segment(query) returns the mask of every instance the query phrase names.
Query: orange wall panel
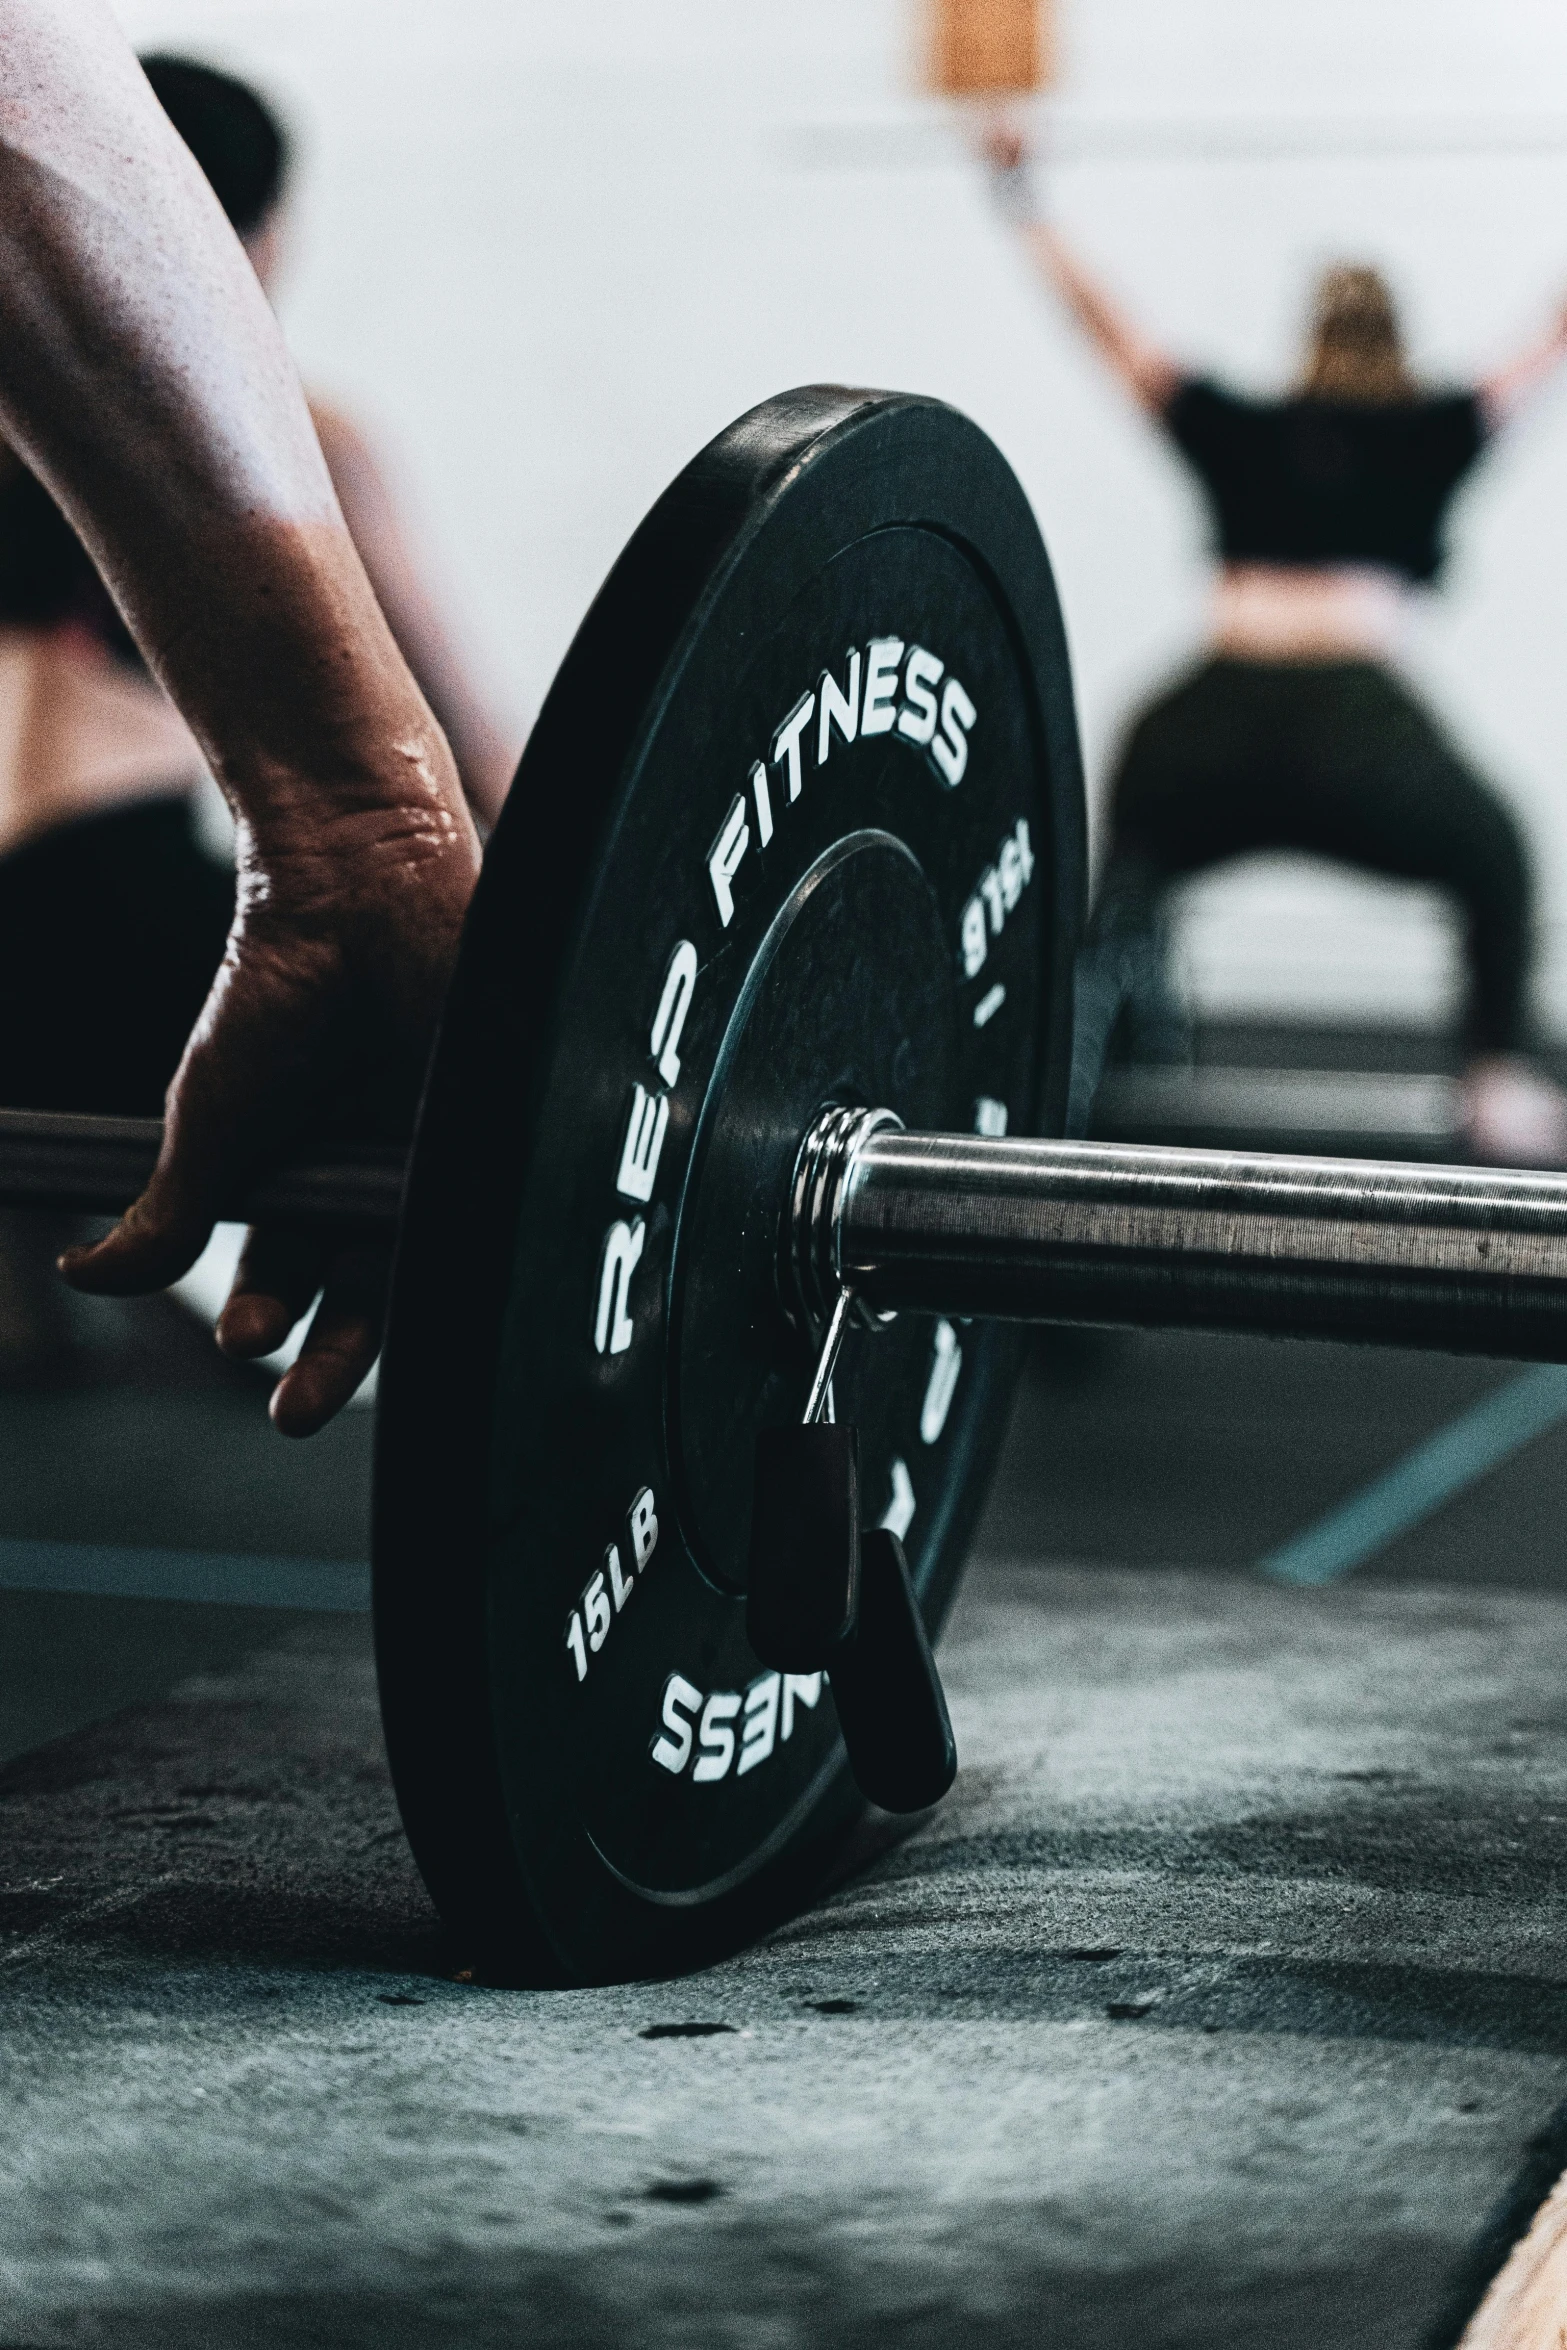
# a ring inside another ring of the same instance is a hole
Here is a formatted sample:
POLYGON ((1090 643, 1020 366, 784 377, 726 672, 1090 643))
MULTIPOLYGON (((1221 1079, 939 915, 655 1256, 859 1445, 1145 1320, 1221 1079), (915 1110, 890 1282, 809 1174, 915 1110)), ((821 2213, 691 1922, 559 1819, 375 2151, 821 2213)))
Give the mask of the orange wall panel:
POLYGON ((998 94, 1036 89, 1052 78, 1052 41, 1047 0, 930 0, 932 15, 929 49, 931 84, 941 93, 952 95, 998 94))

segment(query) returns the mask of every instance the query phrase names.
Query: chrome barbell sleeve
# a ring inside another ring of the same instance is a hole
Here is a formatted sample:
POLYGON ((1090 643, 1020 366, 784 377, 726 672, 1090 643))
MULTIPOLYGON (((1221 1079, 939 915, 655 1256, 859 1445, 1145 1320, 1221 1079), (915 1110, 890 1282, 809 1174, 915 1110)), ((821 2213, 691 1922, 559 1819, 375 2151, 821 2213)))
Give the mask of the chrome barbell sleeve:
POLYGON ((813 1195, 822 1207, 813 1230, 793 1237, 796 1260, 813 1257, 870 1309, 1024 1321, 1194 1327, 1327 1337, 1550 1361, 1567 1361, 1567 1175, 1186 1149, 905 1132, 865 1116, 838 1143, 839 1166, 819 1172, 813 1195))

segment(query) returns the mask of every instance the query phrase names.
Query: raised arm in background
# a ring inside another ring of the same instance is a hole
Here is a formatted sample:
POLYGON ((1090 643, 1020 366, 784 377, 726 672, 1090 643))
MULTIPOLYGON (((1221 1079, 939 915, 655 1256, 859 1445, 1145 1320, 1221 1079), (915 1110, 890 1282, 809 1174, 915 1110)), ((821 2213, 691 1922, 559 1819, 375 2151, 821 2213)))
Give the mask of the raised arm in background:
POLYGON ((1548 330, 1518 352, 1512 360, 1481 377, 1477 387, 1488 428, 1494 432, 1509 422, 1534 391, 1542 387, 1567 356, 1567 303, 1560 307, 1548 330))
MULTIPOLYGON (((67 1260, 78 1286, 127 1293, 165 1285, 195 1261, 223 1199, 329 1103, 353 1093, 390 1125, 409 1117, 477 866, 477 844, 449 750, 392 637, 343 521, 295 373, 255 276, 207 184, 155 100, 105 0, 0 0, 0 429, 48 485, 100 565, 143 652, 185 716, 233 806, 238 824, 238 909, 223 966, 169 1093, 166 1146, 148 1191, 102 1243, 67 1260)), ((342 1248, 328 1258, 293 1232, 256 1229, 219 1330, 230 1352, 266 1353, 325 1285, 303 1354, 275 1391, 273 1417, 287 1431, 307 1434, 348 1398, 378 1346, 384 1269, 378 1255, 342 1248)))
POLYGON ((982 146, 998 201, 1017 230, 1042 280, 1061 300, 1138 403, 1152 415, 1161 416, 1186 373, 1167 353, 1149 341, 1080 263, 1040 212, 1026 145, 1018 132, 997 124, 988 131, 982 146))

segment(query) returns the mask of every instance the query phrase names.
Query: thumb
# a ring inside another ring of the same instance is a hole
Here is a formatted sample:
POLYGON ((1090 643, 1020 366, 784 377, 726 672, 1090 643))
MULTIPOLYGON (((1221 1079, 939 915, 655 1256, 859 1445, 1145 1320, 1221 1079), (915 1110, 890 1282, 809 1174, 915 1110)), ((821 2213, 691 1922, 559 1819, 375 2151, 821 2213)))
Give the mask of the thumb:
POLYGON ((59 1270, 72 1287, 95 1295, 129 1296, 166 1288, 188 1271, 205 1248, 216 1220, 216 1189, 173 1158, 171 1142, 166 1138, 157 1168, 144 1191, 102 1240, 67 1249, 59 1260, 59 1270))
POLYGON ((163 1134, 157 1162, 145 1188, 104 1239, 65 1251, 59 1268, 72 1287, 100 1295, 134 1295, 165 1288, 187 1271, 204 1249, 223 1205, 236 1197, 256 1156, 258 1137, 250 1130, 258 1104, 250 1104, 252 1119, 237 1114, 214 1055, 202 1043, 189 1046, 168 1093, 163 1134))

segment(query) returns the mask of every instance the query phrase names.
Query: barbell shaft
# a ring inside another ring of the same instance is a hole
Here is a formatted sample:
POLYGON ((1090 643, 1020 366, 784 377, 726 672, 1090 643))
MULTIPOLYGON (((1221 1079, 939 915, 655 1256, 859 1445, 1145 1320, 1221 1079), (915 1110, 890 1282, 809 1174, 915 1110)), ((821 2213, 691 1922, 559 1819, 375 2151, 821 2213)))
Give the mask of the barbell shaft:
MULTIPOLYGON (((118 1214, 140 1194, 156 1162, 163 1131, 160 1120, 0 1109, 0 1205, 118 1214)), ((261 1217, 394 1229, 399 1218, 408 1146, 366 1143, 324 1147, 308 1161, 284 1165, 224 1206, 224 1214, 239 1222, 261 1217)))
POLYGON ((837 1270, 872 1309, 1029 1321, 1193 1327, 1340 1338, 1547 1361, 1567 1361, 1567 1176, 1218 1151, 910 1133, 882 1128, 850 1144, 836 1191, 832 1245, 837 1270))
MULTIPOLYGON (((849 1143, 831 1233, 835 1269, 874 1310, 1035 1321, 1199 1327, 1332 1337, 1567 1362, 1567 1175, 1120 1145, 919 1134, 882 1128, 849 1143)), ((0 1109, 0 1205, 117 1214, 140 1193, 157 1158, 160 1121, 0 1109)), ((225 1208, 238 1221, 264 1216, 395 1229, 407 1163, 404 1145, 339 1145, 270 1174, 225 1208)))

